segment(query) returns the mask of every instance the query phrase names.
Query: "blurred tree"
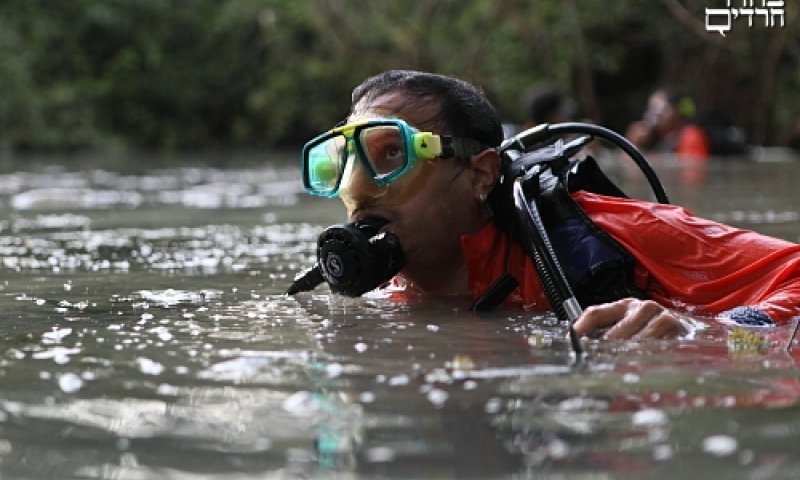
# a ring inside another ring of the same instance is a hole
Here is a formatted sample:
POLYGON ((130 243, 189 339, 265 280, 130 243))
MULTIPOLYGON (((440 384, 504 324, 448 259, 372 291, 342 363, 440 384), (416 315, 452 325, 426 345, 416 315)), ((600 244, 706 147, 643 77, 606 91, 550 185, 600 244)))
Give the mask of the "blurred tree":
POLYGON ((769 28, 755 20, 753 28, 740 20, 726 37, 704 30, 706 0, 615 1, 577 0, 394 0, 388 3, 353 0, 6 0, 0 4, 0 150, 102 148, 111 145, 167 150, 295 145, 346 116, 351 88, 368 76, 389 68, 415 68, 460 76, 481 86, 506 118, 515 122, 525 119, 520 97, 529 84, 547 79, 579 99, 585 116, 618 130, 640 115, 648 93, 662 83, 678 84, 695 97, 700 110, 717 111, 748 130, 753 141, 773 143, 800 113, 800 41, 797 3, 786 2, 785 26, 769 28))
POLYGON ((0 103, 9 106, 0 110, 0 143, 17 148, 70 148, 94 143, 98 134, 94 128, 93 91, 82 70, 86 65, 81 45, 75 41, 72 28, 61 15, 74 19, 73 12, 81 8, 89 2, 83 1, 53 3, 49 2, 9 0, 0 7, 3 26, 0 36, 0 56, 3 82, 7 82, 0 91, 0 103))

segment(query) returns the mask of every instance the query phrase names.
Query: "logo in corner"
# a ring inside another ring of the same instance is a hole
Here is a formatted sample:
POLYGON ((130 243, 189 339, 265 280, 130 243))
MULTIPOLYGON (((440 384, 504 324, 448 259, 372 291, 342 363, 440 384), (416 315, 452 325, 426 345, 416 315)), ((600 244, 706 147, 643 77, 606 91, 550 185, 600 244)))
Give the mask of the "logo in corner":
POLYGON ((739 21, 746 17, 749 29, 754 26, 754 16, 757 22, 763 17, 764 26, 768 28, 785 26, 785 0, 741 0, 741 7, 731 7, 731 0, 726 0, 726 8, 705 8, 705 27, 707 32, 717 32, 724 37, 732 29, 734 21, 739 21))

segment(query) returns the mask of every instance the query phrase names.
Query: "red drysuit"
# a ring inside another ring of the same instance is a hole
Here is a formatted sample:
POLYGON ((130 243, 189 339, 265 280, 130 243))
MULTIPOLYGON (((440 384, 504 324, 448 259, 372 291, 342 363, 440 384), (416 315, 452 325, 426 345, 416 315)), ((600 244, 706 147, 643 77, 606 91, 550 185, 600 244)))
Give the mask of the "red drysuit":
MULTIPOLYGON (((765 313, 775 322, 782 323, 800 313, 800 245, 693 216, 678 206, 579 192, 572 196, 595 223, 629 251, 636 261, 635 283, 660 304, 701 315, 717 315, 741 307, 750 307, 765 313)), ((491 222, 476 235, 462 237, 462 247, 468 264, 470 289, 475 299, 506 269, 506 235, 491 222)), ((521 283, 507 299, 505 305, 536 309, 549 309, 534 267, 521 247, 514 242, 509 253, 508 266, 510 273, 521 283)))

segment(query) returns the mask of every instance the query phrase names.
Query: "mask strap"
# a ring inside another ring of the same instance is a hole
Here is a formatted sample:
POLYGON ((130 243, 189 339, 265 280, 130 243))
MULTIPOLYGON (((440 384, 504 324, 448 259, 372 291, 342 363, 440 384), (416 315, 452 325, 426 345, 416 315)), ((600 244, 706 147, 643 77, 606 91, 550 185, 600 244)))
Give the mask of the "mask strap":
POLYGON ((479 141, 467 138, 456 137, 447 135, 441 135, 441 157, 449 157, 468 158, 472 155, 476 154, 488 148, 479 141))

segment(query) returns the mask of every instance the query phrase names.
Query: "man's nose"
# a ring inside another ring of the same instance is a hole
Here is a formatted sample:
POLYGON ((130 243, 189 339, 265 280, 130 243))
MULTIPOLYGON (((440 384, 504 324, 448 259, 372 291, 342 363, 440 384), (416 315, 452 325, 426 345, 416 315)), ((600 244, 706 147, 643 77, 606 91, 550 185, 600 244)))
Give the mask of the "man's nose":
POLYGON ((377 198, 385 194, 385 187, 379 186, 359 161, 353 158, 350 162, 342 180, 342 185, 340 185, 340 194, 343 198, 348 198, 358 203, 365 200, 377 198))

